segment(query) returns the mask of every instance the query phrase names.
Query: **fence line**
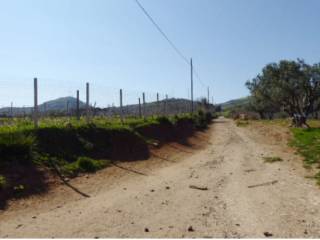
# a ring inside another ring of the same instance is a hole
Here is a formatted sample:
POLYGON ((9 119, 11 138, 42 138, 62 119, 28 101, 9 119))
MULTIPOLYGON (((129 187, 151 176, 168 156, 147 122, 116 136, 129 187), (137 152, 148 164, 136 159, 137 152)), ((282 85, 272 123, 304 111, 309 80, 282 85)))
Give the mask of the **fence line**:
MULTIPOLYGON (((62 116, 71 117, 75 117, 75 119, 80 120, 81 116, 85 118, 87 122, 90 122, 93 117, 101 116, 106 117, 119 117, 122 122, 129 117, 142 118, 146 118, 150 116, 171 115, 189 113, 205 107, 212 111, 214 106, 206 103, 202 104, 198 101, 193 102, 189 100, 181 98, 169 98, 168 94, 163 94, 162 99, 159 92, 154 93, 146 92, 139 93, 138 91, 127 91, 120 88, 118 102, 109 103, 107 107, 97 106, 97 101, 93 104, 90 102, 95 93, 91 93, 92 89, 97 92, 103 90, 94 85, 91 86, 88 82, 85 85, 85 103, 81 102, 80 97, 80 90, 74 90, 75 94, 75 97, 62 98, 56 102, 49 101, 39 105, 39 98, 38 79, 34 78, 33 107, 13 107, 13 103, 12 101, 7 113, 5 109, 0 109, 0 117, 33 117, 34 127, 38 127, 39 119, 49 117, 62 116)), ((112 93, 114 97, 116 97, 115 92, 113 93, 108 92, 108 99, 112 93)))

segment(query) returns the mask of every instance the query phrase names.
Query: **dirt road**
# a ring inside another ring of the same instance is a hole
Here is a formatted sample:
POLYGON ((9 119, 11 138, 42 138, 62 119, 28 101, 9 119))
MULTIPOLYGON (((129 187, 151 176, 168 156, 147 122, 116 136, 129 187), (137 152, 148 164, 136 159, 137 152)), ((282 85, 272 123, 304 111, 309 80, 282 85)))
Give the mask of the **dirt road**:
POLYGON ((78 180, 73 183, 90 195, 90 199, 72 193, 70 198, 65 189, 57 196, 57 192, 39 199, 35 198, 15 205, 4 212, 0 213, 0 237, 198 237, 263 237, 267 236, 278 237, 320 237, 320 191, 313 181, 304 177, 307 173, 298 157, 288 148, 279 134, 274 138, 267 136, 270 130, 255 131, 254 127, 237 127, 232 120, 217 119, 211 128, 209 143, 204 149, 186 154, 182 159, 174 160, 167 159, 166 164, 158 167, 147 167, 139 164, 133 165, 135 171, 117 181, 113 178, 106 178, 106 172, 85 178, 77 185, 78 180), (285 161, 272 163, 264 163, 263 156, 279 156, 285 161), (208 190, 190 189, 191 185, 198 187, 204 187, 208 190))

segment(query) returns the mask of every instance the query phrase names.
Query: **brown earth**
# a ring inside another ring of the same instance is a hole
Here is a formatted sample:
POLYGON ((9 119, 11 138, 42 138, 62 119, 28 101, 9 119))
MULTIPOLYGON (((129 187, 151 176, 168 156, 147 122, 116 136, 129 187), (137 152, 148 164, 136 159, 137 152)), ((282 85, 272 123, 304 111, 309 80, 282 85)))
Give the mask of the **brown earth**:
POLYGON ((91 197, 84 197, 62 184, 52 188, 46 195, 11 202, 8 209, 0 213, 0 237, 210 237, 320 237, 320 191, 314 181, 304 177, 309 174, 302 166, 301 159, 286 145, 291 133, 284 128, 251 123, 246 127, 237 127, 233 121, 221 118, 217 120, 207 132, 199 133, 184 144, 173 143, 152 151, 153 158, 145 161, 121 163, 92 175, 87 175, 70 181, 70 184, 91 197), (265 163, 263 157, 280 157, 285 161, 272 163, 265 163))

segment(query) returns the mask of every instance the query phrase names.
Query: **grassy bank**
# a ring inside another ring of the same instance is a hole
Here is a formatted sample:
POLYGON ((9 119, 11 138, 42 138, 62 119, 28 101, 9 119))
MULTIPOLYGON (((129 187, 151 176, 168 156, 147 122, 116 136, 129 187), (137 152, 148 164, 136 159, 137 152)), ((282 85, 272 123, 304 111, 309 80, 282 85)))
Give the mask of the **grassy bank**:
MULTIPOLYGON (((315 165, 318 169, 320 166, 320 128, 300 129, 296 128, 292 129, 292 130, 294 137, 294 138, 291 143, 292 146, 296 147, 297 150, 299 154, 301 154, 304 158, 304 165, 306 168, 310 168, 315 165)), ((320 185, 320 173, 318 173, 315 177, 317 180, 320 185)))
POLYGON ((48 173, 57 171, 67 177, 73 177, 85 172, 94 172, 107 166, 114 161, 129 161, 149 159, 149 145, 158 146, 169 141, 183 141, 192 135, 194 131, 205 129, 212 119, 211 115, 200 112, 193 115, 189 114, 169 117, 153 117, 145 119, 131 118, 122 123, 119 119, 109 119, 100 117, 94 118, 88 125, 84 120, 78 121, 71 119, 46 119, 42 120, 38 129, 33 129, 31 121, 21 120, 14 120, 14 124, 4 124, 0 129, 0 203, 11 197, 21 197, 36 193, 41 193, 47 190, 46 180, 48 173))

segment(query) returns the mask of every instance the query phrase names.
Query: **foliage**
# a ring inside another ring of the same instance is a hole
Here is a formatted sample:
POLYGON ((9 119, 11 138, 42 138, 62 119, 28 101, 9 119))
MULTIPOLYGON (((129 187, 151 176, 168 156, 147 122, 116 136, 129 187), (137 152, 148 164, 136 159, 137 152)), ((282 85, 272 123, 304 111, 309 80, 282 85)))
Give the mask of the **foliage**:
POLYGON ((158 122, 161 124, 166 125, 172 125, 172 121, 170 121, 170 119, 168 117, 164 116, 159 116, 161 117, 157 117, 156 120, 158 122))
POLYGON ((263 113, 273 113, 281 109, 286 112, 289 116, 293 117, 297 126, 301 126, 307 122, 305 122, 308 116, 313 112, 320 110, 320 64, 308 65, 302 60, 295 61, 291 61, 283 60, 277 63, 268 64, 257 77, 246 83, 246 85, 251 92, 252 100, 251 104, 255 107, 256 111, 263 113))
POLYGON ((145 119, 137 118, 126 118, 124 123, 122 124, 119 118, 94 117, 89 124, 83 118, 79 121, 73 118, 45 118, 40 121, 39 128, 34 129, 31 120, 13 119, 12 125, 4 121, 2 126, 0 126, 0 166, 9 165, 14 162, 23 163, 32 163, 38 165, 44 165, 50 167, 52 162, 69 173, 76 173, 84 171, 94 171, 99 165, 96 159, 146 159, 148 152, 148 134, 154 136, 155 131, 160 137, 165 136, 164 141, 175 136, 176 130, 181 126, 188 127, 179 130, 187 129, 193 132, 193 127, 204 130, 211 121, 213 114, 200 111, 195 114, 184 114, 173 116, 167 116, 149 117, 145 119), (148 131, 138 131, 144 129, 148 131))
POLYGON ((63 170, 64 173, 70 176, 75 176, 79 174, 80 173, 90 173, 95 172, 109 165, 110 162, 106 160, 95 160, 91 158, 87 157, 79 157, 75 162, 68 164, 64 165, 63 170))
POLYGON ((0 190, 5 189, 7 185, 7 182, 5 177, 1 175, 0 176, 0 190))
POLYGON ((13 132, 7 132, 3 134, 0 135, 0 154, 1 158, 0 161, 0 165, 3 165, 9 163, 13 161, 17 161, 21 163, 25 163, 31 161, 32 157, 33 150, 35 146, 35 140, 34 135, 21 132, 15 132, 11 131, 13 132))

